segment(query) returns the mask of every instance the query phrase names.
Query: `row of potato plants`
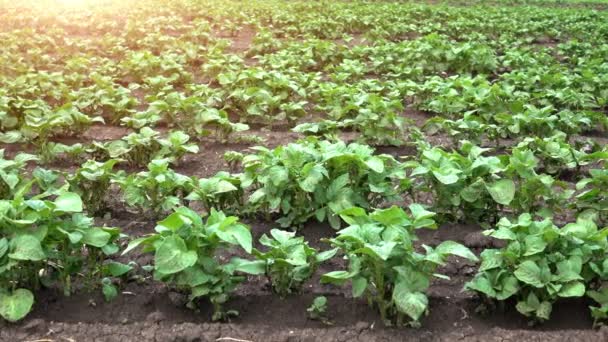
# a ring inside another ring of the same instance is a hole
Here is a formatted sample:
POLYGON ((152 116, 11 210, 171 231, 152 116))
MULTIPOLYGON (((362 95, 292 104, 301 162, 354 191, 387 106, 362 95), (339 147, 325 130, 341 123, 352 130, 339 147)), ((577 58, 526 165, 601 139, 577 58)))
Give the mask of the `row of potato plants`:
MULTIPOLYGON (((427 228, 436 229, 435 214, 414 203, 408 213, 396 206, 367 213, 364 209, 355 207, 344 210, 339 215, 348 226, 337 232, 336 237, 327 240, 334 248, 320 253, 294 233, 273 229, 259 240, 267 251, 254 249, 249 227, 239 222, 238 218, 213 210, 204 218, 191 209, 180 207, 156 225, 154 233, 131 241, 123 254, 137 247, 154 254, 153 269, 154 279, 189 294, 188 306, 195 308, 199 298, 207 298, 214 307, 213 320, 226 318, 237 313, 224 308, 230 295, 245 278, 243 274, 266 275, 276 293, 282 297, 299 292, 321 263, 340 253, 348 261, 346 269, 322 274, 321 282, 341 285, 350 282, 353 297, 365 297, 379 312, 383 323, 401 325, 406 322, 415 325, 428 310, 427 290, 432 277, 448 278, 435 272, 451 254, 477 262, 477 257, 462 245, 452 241, 445 241, 435 247, 422 245, 424 252, 415 247, 416 229, 427 228), (235 257, 224 263, 217 255, 235 246, 240 247, 251 259, 235 257)), ((30 311, 34 302, 34 292, 42 286, 58 287, 66 296, 73 292, 72 284, 80 277, 88 289, 101 286, 107 300, 116 297, 117 291, 110 277, 120 277, 131 271, 134 266, 113 261, 111 256, 119 251, 117 239, 128 238, 116 228, 96 227, 82 212, 82 202, 77 194, 66 191, 55 191, 55 197, 45 192, 25 200, 26 188, 12 199, 1 201, 3 214, 0 248, 0 316, 10 321, 18 321, 30 311)), ((502 218, 496 228, 483 233, 508 242, 502 249, 486 249, 481 254, 481 263, 477 275, 464 287, 499 301, 516 298, 519 313, 541 321, 549 319, 552 306, 558 299, 588 296, 600 304, 591 308, 592 316, 598 321, 605 319, 608 311, 607 288, 600 286, 607 276, 608 228, 600 229, 590 220, 583 218, 559 228, 548 219, 534 221, 530 214, 522 214, 515 222, 502 218)))
POLYGON ((446 131, 455 138, 481 141, 483 137, 499 143, 501 138, 519 138, 526 135, 549 136, 561 130, 567 136, 607 126, 606 105, 605 14, 586 10, 567 11, 532 8, 459 8, 405 4, 329 4, 253 2, 249 5, 211 1, 197 4, 176 0, 161 9, 152 0, 141 6, 148 11, 115 5, 140 29, 115 30, 121 23, 93 10, 90 18, 71 13, 74 18, 66 28, 62 15, 29 4, 30 12, 8 7, 2 18, 7 28, 3 35, 7 43, 1 54, 0 79, 4 85, 0 92, 0 140, 7 142, 23 141, 35 143, 49 157, 63 147, 45 143, 53 136, 77 135, 94 123, 111 122, 137 129, 164 124, 176 127, 195 137, 215 134, 224 141, 230 133, 246 129, 246 125, 232 121, 236 115, 240 121, 268 124, 283 120, 292 126, 312 110, 327 114, 318 121, 302 123, 293 129, 306 134, 334 136, 343 130, 357 130, 366 142, 402 144, 409 122, 400 115, 406 108, 405 99, 414 107, 440 116, 428 124, 429 131, 446 131), (257 32, 250 48, 242 53, 230 52, 218 29, 232 37, 240 31, 253 28, 257 32), (92 30, 101 37, 99 41, 70 37, 76 21, 82 31, 92 30), (51 25, 57 30, 38 30, 35 38, 25 30, 44 24, 51 25), (308 16, 309 12, 323 10, 332 13, 331 17, 308 16), (369 40, 349 46, 358 34, 369 40), (536 48, 545 40, 556 44, 548 48, 536 48), (158 22, 165 22, 170 31, 157 28, 158 22), (258 63, 250 65, 244 59, 255 57, 258 63), (49 48, 47 41, 57 42, 49 48))
MULTIPOLYGON (((249 155, 229 151, 224 157, 231 169, 243 168, 241 173, 220 172, 209 178, 188 177, 173 170, 172 165, 178 163, 182 155, 198 151, 197 144, 187 144, 188 136, 178 131, 163 140, 156 135, 147 135, 147 145, 132 145, 116 158, 111 155, 102 155, 101 161, 89 160, 73 172, 62 175, 71 190, 82 197, 89 215, 101 214, 108 209, 108 196, 115 184, 127 206, 159 215, 179 205, 197 201, 207 210, 214 208, 238 214, 263 214, 268 218, 278 216, 277 222, 283 227, 300 226, 314 216, 319 222, 328 221, 333 228, 340 228, 339 212, 353 206, 369 209, 387 203, 402 201, 423 202, 430 197, 429 203, 441 220, 480 223, 494 223, 505 211, 514 214, 527 212, 546 217, 572 210, 596 218, 601 225, 607 222, 607 185, 605 165, 608 155, 606 148, 571 145, 559 135, 551 139, 529 138, 511 149, 510 154, 495 154, 491 149, 479 147, 465 140, 452 151, 430 145, 422 139, 417 141, 417 154, 408 157, 402 162, 387 154, 374 154, 373 148, 356 143, 333 142, 309 138, 273 149, 254 147, 249 155), (135 173, 116 171, 116 165, 147 165, 147 170, 135 173)), ((26 163, 36 157, 20 153, 11 161, 5 161, 1 169, 0 195, 12 194, 20 183, 19 176, 26 163)), ((47 183, 58 182, 61 173, 40 169, 34 172, 47 183)), ((118 142, 130 141, 132 136, 142 136, 143 132, 133 134, 118 142)))
MULTIPOLYGON (((426 310, 428 302, 424 293, 429 284, 428 279, 449 253, 476 260, 467 249, 452 242, 445 242, 434 248, 424 246, 425 254, 414 248, 415 228, 435 228, 435 214, 416 204, 410 205, 411 216, 399 208, 372 209, 398 199, 406 191, 416 200, 420 187, 435 189, 431 209, 439 213, 438 220, 458 218, 457 211, 491 227, 499 216, 521 214, 516 224, 501 218, 496 229, 485 232, 490 236, 509 241, 505 248, 483 252, 480 272, 466 287, 498 300, 517 297, 519 311, 540 320, 548 319, 552 303, 559 297, 591 296, 603 306, 593 308, 594 318, 601 319, 606 313, 605 292, 599 285, 604 276, 605 230, 598 230, 596 224, 606 224, 606 169, 591 169, 588 177, 579 180, 576 206, 580 213, 578 221, 558 229, 549 219, 539 219, 567 204, 564 200, 575 194, 571 191, 539 190, 556 182, 549 174, 537 174, 539 159, 529 150, 513 150, 512 156, 483 156, 484 150, 469 143, 464 144, 461 151, 448 152, 420 143, 421 159, 400 163, 389 155, 374 155, 372 149, 364 145, 337 143, 308 139, 271 150, 259 148, 251 155, 228 154, 230 162, 240 161, 245 169, 242 174, 221 173, 209 179, 196 179, 178 174, 169 167, 170 159, 153 160, 146 171, 133 174, 112 171, 118 160, 89 161, 76 171, 61 177, 59 173, 38 168, 28 177, 23 176, 26 163, 36 158, 26 154, 2 160, 1 179, 3 221, 0 259, 3 263, 1 313, 8 320, 19 320, 30 310, 34 299, 31 290, 56 284, 68 295, 72 292, 72 278, 85 274, 87 287, 101 286, 107 298, 113 298, 118 292, 111 279, 128 273, 133 266, 119 263, 111 259, 119 250, 116 240, 125 237, 117 228, 95 227, 85 213, 93 215, 107 211, 105 196, 112 182, 118 184, 128 205, 151 211, 158 217, 167 212, 175 212, 158 224, 154 235, 134 240, 126 251, 141 245, 147 251, 155 253, 155 278, 189 291, 192 304, 199 297, 208 297, 216 308, 215 319, 231 314, 221 309, 229 294, 243 278, 239 272, 255 274, 267 273, 275 291, 283 296, 295 291, 312 273, 318 264, 340 251, 350 262, 347 270, 328 273, 322 277, 323 281, 340 284, 351 281, 354 297, 365 296, 379 311, 383 321, 402 324, 405 315, 416 322, 426 310), (296 228, 314 216, 319 221, 327 220, 335 230, 346 224, 330 242, 336 249, 317 254, 292 234, 275 229, 261 241, 270 251, 253 251, 250 230, 235 217, 228 217, 217 209, 244 214, 262 212, 279 214, 278 222, 285 228, 296 228), (225 266, 213 257, 218 250, 236 244, 259 260, 234 259, 225 266), (209 216, 205 223, 195 211, 184 207, 184 200, 201 202, 209 216), (294 244, 298 257, 284 255, 278 263, 275 248, 290 250, 294 244), (476 215, 491 211, 494 219, 476 215)), ((601 164, 606 155, 598 151, 589 161, 601 164)))

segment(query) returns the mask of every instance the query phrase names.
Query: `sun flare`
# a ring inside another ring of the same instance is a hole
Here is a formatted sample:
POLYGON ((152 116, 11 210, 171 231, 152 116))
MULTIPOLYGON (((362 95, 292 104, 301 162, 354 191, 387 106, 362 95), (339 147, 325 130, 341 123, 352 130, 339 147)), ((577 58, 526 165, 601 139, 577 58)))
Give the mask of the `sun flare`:
POLYGON ((69 7, 80 7, 87 6, 95 2, 94 0, 57 0, 58 3, 64 6, 69 7))

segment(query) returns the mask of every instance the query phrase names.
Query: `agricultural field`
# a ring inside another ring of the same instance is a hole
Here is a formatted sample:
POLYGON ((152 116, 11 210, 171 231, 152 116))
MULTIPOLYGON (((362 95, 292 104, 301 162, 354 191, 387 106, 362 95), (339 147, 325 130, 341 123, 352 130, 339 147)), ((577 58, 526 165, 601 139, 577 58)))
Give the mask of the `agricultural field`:
POLYGON ((0 341, 504 341, 608 341, 608 313, 608 2, 599 0, 459 1, 446 2, 217 0, 0 0, 0 341))

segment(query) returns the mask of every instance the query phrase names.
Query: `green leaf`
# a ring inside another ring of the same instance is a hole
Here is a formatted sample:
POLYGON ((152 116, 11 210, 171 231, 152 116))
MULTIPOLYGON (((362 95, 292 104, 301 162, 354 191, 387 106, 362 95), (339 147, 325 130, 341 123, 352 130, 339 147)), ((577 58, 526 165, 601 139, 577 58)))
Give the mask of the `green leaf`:
POLYGON ((0 316, 10 322, 15 322, 25 317, 30 312, 34 302, 34 296, 31 291, 24 289, 18 289, 10 294, 4 294, 0 292, 0 316))
POLYGON ((281 166, 274 166, 268 169, 268 173, 270 180, 271 183, 275 186, 280 186, 287 182, 288 180, 288 170, 285 168, 281 166))
POLYGON ((0 258, 2 258, 7 252, 9 247, 9 243, 7 239, 3 237, 4 238, 0 239, 0 258))
POLYGON ((237 271, 253 275, 257 275, 264 274, 266 270, 266 260, 249 260, 238 258, 232 258, 231 263, 235 265, 235 271, 237 271))
MULTIPOLYGON (((159 227, 175 232, 185 224, 187 223, 187 218, 181 214, 177 212, 174 212, 161 221, 157 222, 157 227, 159 227)), ((158 231, 159 228, 154 228, 158 231)))
POLYGON ((252 238, 250 230, 245 226, 241 224, 236 224, 230 227, 230 232, 235 239, 238 243, 246 252, 250 254, 252 250, 252 238))
POLYGON ((8 257, 15 260, 19 260, 40 261, 45 259, 46 255, 42 248, 39 240, 35 237, 31 235, 20 235, 11 240, 10 247, 11 253, 8 254, 8 257))
POLYGON ((479 292, 484 294, 489 297, 493 298, 497 295, 490 281, 482 274, 478 274, 474 279, 469 282, 465 284, 465 288, 479 292))
POLYGON ((111 280, 105 277, 102 281, 102 292, 104 296, 105 301, 109 302, 116 298, 118 295, 118 290, 114 284, 112 284, 111 280))
POLYGON ((515 185, 513 181, 509 179, 503 179, 486 186, 486 188, 490 194, 493 199, 498 203, 504 205, 509 205, 513 199, 515 194, 515 185))
POLYGON ((93 227, 93 228, 86 230, 82 240, 83 243, 87 245, 96 247, 100 248, 104 246, 108 243, 112 236, 109 232, 107 232, 101 228, 93 227))
POLYGON ((524 241, 525 251, 524 256, 530 256, 535 254, 540 253, 546 249, 547 243, 544 241, 542 236, 533 235, 529 235, 525 237, 524 241))
POLYGON ((420 292, 409 292, 406 287, 396 286, 392 297, 399 311, 400 311, 406 314, 414 320, 418 321, 420 317, 426 310, 428 306, 428 299, 424 293, 420 292))
POLYGON ((390 257, 390 255, 397 244, 397 242, 391 241, 388 242, 382 241, 379 244, 375 245, 368 244, 366 243, 364 248, 360 249, 359 252, 365 253, 372 256, 377 257, 385 261, 390 257))
POLYGON ((196 251, 189 251, 183 239, 178 236, 171 236, 162 241, 155 253, 155 269, 160 272, 167 275, 179 272, 195 264, 198 258, 196 251))
POLYGON ((358 298, 359 297, 365 292, 368 283, 366 278, 362 277, 356 277, 352 279, 352 294, 354 298, 358 298))
POLYGON ((449 254, 454 255, 470 260, 474 261, 478 261, 478 259, 468 248, 461 244, 453 241, 443 241, 440 245, 436 247, 435 251, 441 254, 449 254))
POLYGON ((66 212, 83 212, 83 204, 81 199, 78 194, 69 192, 65 192, 57 197, 54 202, 55 206, 55 211, 66 212))
POLYGON ((503 265, 503 261, 502 254, 499 250, 493 249, 485 249, 481 254, 482 261, 478 272, 482 272, 500 267, 503 265))
POLYGON ((552 311, 552 305, 551 303, 547 301, 542 301, 544 302, 541 302, 536 311, 536 316, 544 320, 548 320, 552 311))
POLYGON ((334 249, 329 250, 318 253, 315 257, 316 262, 319 263, 323 262, 332 258, 333 258, 338 251, 339 250, 338 248, 334 248, 334 249))
POLYGON ((384 163, 382 159, 378 157, 373 156, 366 160, 365 163, 370 169, 377 173, 382 173, 384 170, 384 163))
POLYGON ((305 165, 302 172, 302 176, 305 177, 299 184, 302 189, 307 192, 314 192, 316 188, 319 183, 327 174, 327 170, 321 165, 309 163, 310 164, 305 165))
POLYGON ((333 271, 322 275, 321 280, 322 283, 326 283, 341 284, 345 282, 347 280, 352 278, 357 274, 345 271, 333 271))
POLYGON ((133 269, 133 267, 129 265, 118 262, 112 261, 106 265, 107 267, 108 274, 114 277, 119 277, 127 273, 133 269))
POLYGON ((459 178, 456 172, 452 173, 447 173, 447 171, 443 171, 441 172, 433 170, 432 172, 436 179, 443 184, 448 185, 453 184, 459 181, 459 178))
POLYGON ((582 297, 585 293, 585 285, 581 282, 569 282, 571 283, 564 284, 560 290, 558 294, 561 297, 582 297))
POLYGON ((386 226, 404 226, 410 223, 409 219, 405 212, 401 208, 396 206, 393 206, 387 209, 376 210, 368 216, 376 221, 381 223, 386 226))
POLYGON ((542 288, 544 285, 541 275, 541 269, 535 262, 527 260, 521 263, 515 271, 514 274, 519 280, 523 282, 538 288, 542 288))
POLYGON ((501 290, 497 293, 496 298, 501 301, 506 299, 516 294, 520 290, 519 282, 516 277, 512 276, 513 275, 509 275, 502 279, 501 290))

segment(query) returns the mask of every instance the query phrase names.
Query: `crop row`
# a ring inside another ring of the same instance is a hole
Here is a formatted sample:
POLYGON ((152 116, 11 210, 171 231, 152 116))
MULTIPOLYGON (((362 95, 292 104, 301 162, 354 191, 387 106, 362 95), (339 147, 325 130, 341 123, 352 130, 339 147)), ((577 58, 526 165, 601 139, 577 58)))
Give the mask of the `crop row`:
MULTIPOLYGON (((348 259, 347 269, 324 274, 321 281, 338 284, 351 283, 354 297, 364 296, 378 309, 384 322, 401 325, 406 317, 415 323, 427 309, 426 289, 437 268, 451 254, 477 261, 477 257, 462 245, 447 240, 435 247, 415 248, 416 228, 436 228, 436 221, 455 220, 473 221, 492 228, 484 233, 507 242, 503 248, 482 251, 479 272, 466 287, 498 301, 516 297, 518 311, 537 320, 548 320, 552 305, 558 298, 590 296, 604 306, 607 293, 599 286, 607 274, 608 230, 598 230, 597 224, 606 225, 608 186, 606 169, 592 169, 576 184, 576 191, 548 174, 538 174, 540 160, 528 148, 514 149, 510 156, 484 156, 484 150, 466 142, 459 151, 449 152, 419 142, 420 158, 401 163, 388 155, 375 155, 367 145, 336 143, 307 139, 271 150, 259 146, 250 156, 227 155, 232 162, 240 160, 244 171, 240 175, 222 172, 211 178, 198 179, 178 174, 169 167, 171 159, 154 159, 146 171, 130 174, 115 170, 116 158, 103 162, 88 161, 74 172, 61 174, 37 167, 29 177, 22 170, 35 156, 23 154, 2 161, 2 180, 0 260, 1 315, 8 320, 20 320, 30 309, 34 299, 31 290, 57 283, 68 296, 73 290, 72 279, 82 277, 86 287, 101 286, 108 301, 118 293, 111 279, 128 273, 134 267, 112 259, 120 250, 118 241, 129 238, 116 228, 96 227, 87 214, 101 214, 109 210, 106 200, 111 184, 118 184, 126 204, 157 217, 172 213, 157 224, 154 234, 132 240, 124 253, 141 246, 144 252, 154 253, 154 265, 145 268, 154 272, 154 278, 189 293, 192 307, 201 296, 209 299, 215 308, 215 320, 232 313, 222 308, 232 290, 245 278, 240 273, 267 274, 275 292, 282 296, 295 292, 311 277, 318 264, 339 253, 348 259), (339 232, 328 241, 335 249, 318 253, 294 233, 276 229, 260 239, 267 251, 253 250, 250 228, 218 210, 243 214, 262 213, 279 217, 277 223, 292 230, 312 218, 330 223, 339 232), (558 228, 549 217, 566 207, 568 198, 576 196, 573 208, 578 215, 577 221, 558 228), (409 204, 409 213, 396 206, 374 209, 408 197, 412 200, 431 192, 431 205, 409 204), (253 259, 235 258, 224 264, 215 256, 232 245, 239 246, 253 259), (203 218, 184 205, 199 202, 208 217, 203 218)), ((606 151, 578 157, 578 163, 606 163, 606 151)), ((603 319, 608 307, 592 307, 593 317, 603 319)))
POLYGON ((0 140, 7 143, 24 142, 35 144, 41 154, 51 158, 57 149, 78 152, 80 146, 58 146, 46 143, 60 137, 79 135, 96 122, 119 124, 135 130, 165 125, 177 128, 198 139, 209 137, 223 141, 253 125, 284 123, 301 133, 333 139, 343 130, 359 131, 361 142, 398 145, 411 141, 408 135, 412 123, 401 114, 414 108, 438 116, 424 125, 427 133, 445 132, 456 140, 467 139, 479 144, 487 140, 498 144, 502 138, 520 139, 528 135, 548 137, 562 131, 568 136, 607 128, 608 122, 604 113, 608 100, 605 56, 607 30, 605 13, 594 11, 528 8, 501 9, 490 7, 461 8, 397 4, 322 5, 326 16, 306 15, 321 10, 318 4, 296 3, 272 7, 267 3, 237 4, 196 4, 176 0, 155 9, 154 0, 141 8, 125 8, 125 19, 137 24, 122 32, 123 19, 110 19, 105 11, 98 9, 88 17, 79 12, 69 13, 69 24, 58 19, 56 13, 39 13, 40 9, 7 8, 2 35, 5 47, 0 54, 0 140), (242 51, 231 50, 230 41, 244 32, 254 35, 248 48, 242 51), (83 31, 88 39, 71 35, 83 31), (56 28, 42 32, 44 24, 56 28))

